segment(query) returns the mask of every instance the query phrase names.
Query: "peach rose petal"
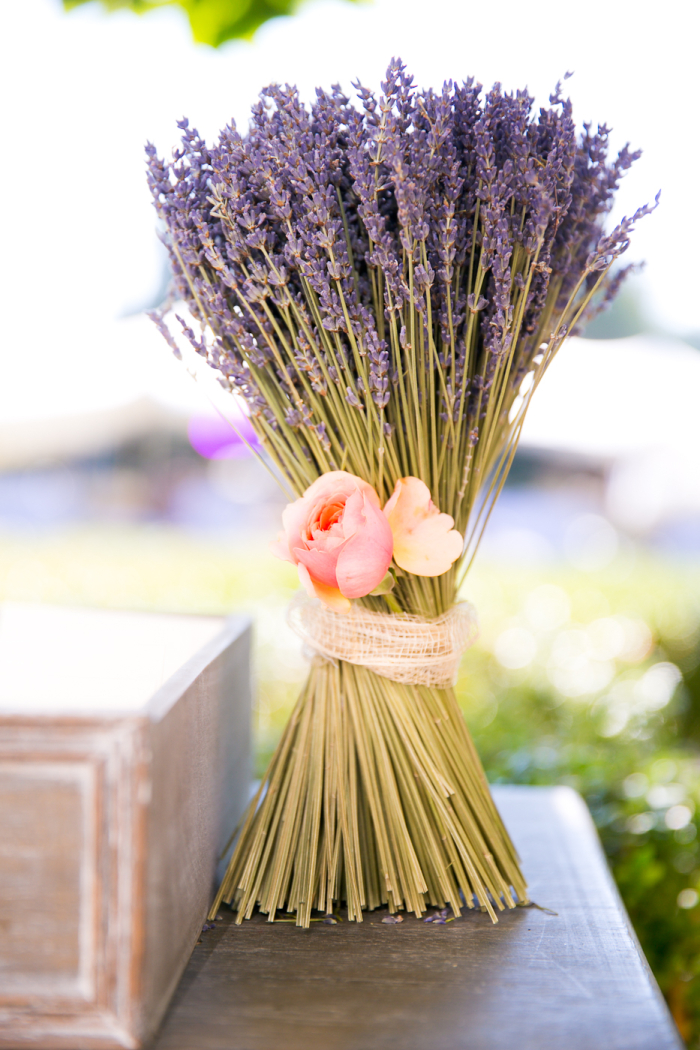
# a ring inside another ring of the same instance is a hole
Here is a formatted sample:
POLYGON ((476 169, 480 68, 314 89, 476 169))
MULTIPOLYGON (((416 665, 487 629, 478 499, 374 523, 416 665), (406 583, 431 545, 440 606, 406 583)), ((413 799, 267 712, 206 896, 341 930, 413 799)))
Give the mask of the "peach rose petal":
POLYGON ((343 594, 350 598, 365 596, 384 579, 392 557, 393 539, 389 523, 379 507, 364 493, 358 491, 346 501, 344 522, 346 533, 352 533, 346 541, 337 559, 336 570, 337 583, 343 594))
POLYGON ((296 565, 296 561, 291 553, 285 531, 281 531, 275 541, 271 541, 269 545, 269 549, 274 556, 296 565))
POLYGON ((313 516, 314 507, 310 507, 308 501, 303 497, 287 505, 282 513, 282 523, 290 551, 302 544, 302 535, 307 525, 309 518, 313 516))
POLYGON ((314 580, 323 584, 334 588, 339 582, 336 575, 336 564, 337 560, 329 551, 325 550, 294 548, 292 552, 298 564, 304 566, 314 580))
POLYGON ((450 515, 442 513, 432 502, 428 487, 417 477, 398 479, 394 492, 383 509, 394 537, 394 560, 399 567, 416 575, 430 577, 439 576, 446 572, 461 555, 463 550, 463 537, 454 528, 454 520, 450 515))
POLYGON ((322 475, 308 487, 302 498, 306 501, 319 500, 325 503, 331 502, 335 495, 339 494, 347 497, 359 488, 363 492, 377 505, 379 505, 379 499, 374 488, 362 479, 345 471, 331 471, 322 475))
POLYGON ((306 590, 310 597, 316 597, 335 612, 346 614, 352 608, 350 600, 342 594, 339 589, 325 585, 313 579, 304 565, 299 563, 297 567, 300 581, 306 590))
POLYGON ((366 481, 345 471, 333 471, 323 475, 310 485, 303 495, 284 509, 282 517, 284 531, 271 546, 272 552, 282 559, 297 564, 300 578, 307 591, 337 611, 347 612, 350 607, 349 599, 360 597, 371 592, 385 577, 393 550, 393 537, 376 492, 366 481))

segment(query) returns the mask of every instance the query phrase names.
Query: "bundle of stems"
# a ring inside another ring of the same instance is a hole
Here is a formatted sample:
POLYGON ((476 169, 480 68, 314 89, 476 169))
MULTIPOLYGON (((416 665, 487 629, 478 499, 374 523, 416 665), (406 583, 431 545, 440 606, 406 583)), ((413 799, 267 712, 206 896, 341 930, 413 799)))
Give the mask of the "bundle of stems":
MULTIPOLYGON (((306 109, 294 88, 273 86, 262 93, 245 136, 230 124, 211 148, 182 120, 182 145, 165 164, 148 145, 149 178, 174 274, 173 298, 185 302, 191 318, 176 317, 192 346, 216 370, 223 385, 243 398, 267 459, 292 496, 299 496, 323 473, 344 469, 370 483, 384 502, 400 477, 419 477, 465 538, 464 556, 440 577, 422 577, 398 570, 391 593, 357 600, 372 610, 435 617, 452 607, 511 465, 532 395, 567 334, 614 295, 627 270, 611 268, 627 247, 634 223, 652 208, 645 206, 606 235, 603 228, 620 178, 637 156, 625 148, 608 164, 606 127, 576 129, 560 85, 536 117, 527 91, 505 95, 498 84, 483 97, 480 84, 445 84, 441 93, 416 90, 402 63, 393 60, 379 96, 358 85, 355 105, 336 86, 306 109)), ((515 852, 500 819, 452 690, 400 684, 354 664, 317 660, 243 826, 213 911, 223 899, 237 907, 239 921, 258 907, 272 919, 284 907, 306 926, 314 907, 326 912, 345 901, 351 919, 380 904, 421 914, 428 905, 485 908, 491 915, 528 897, 515 852)), ((152 316, 177 355, 181 352, 165 320, 171 305, 152 316)))

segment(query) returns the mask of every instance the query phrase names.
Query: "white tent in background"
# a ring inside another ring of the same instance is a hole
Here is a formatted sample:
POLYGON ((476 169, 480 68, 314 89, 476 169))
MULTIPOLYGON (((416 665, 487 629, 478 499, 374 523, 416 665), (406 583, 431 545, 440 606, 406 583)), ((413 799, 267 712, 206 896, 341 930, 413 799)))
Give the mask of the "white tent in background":
POLYGON ((68 459, 98 455, 127 441, 155 432, 186 433, 187 419, 194 414, 213 413, 212 401, 226 408, 226 395, 205 368, 201 381, 196 383, 186 367, 174 357, 151 321, 142 314, 79 333, 79 343, 73 355, 58 353, 54 359, 45 361, 39 378, 31 370, 22 354, 5 354, 0 371, 0 470, 27 469, 37 464, 48 465, 68 459), (91 343, 99 352, 89 353, 91 343))
POLYGON ((618 340, 587 340, 573 337, 562 349, 538 387, 523 429, 522 447, 549 452, 566 452, 604 463, 609 467, 606 510, 616 524, 633 532, 646 532, 669 519, 700 514, 700 352, 678 340, 653 336, 637 336, 618 340))
MULTIPOLYGON (((604 465, 608 474, 607 511, 621 527, 644 532, 667 519, 700 512, 700 352, 677 340, 646 335, 616 340, 569 339, 552 364, 536 393, 523 430, 522 447, 547 453, 568 453, 604 465)), ((177 362, 150 321, 144 315, 118 321, 93 335, 102 352, 91 359, 85 354, 57 365, 38 382, 20 357, 4 361, 0 391, 0 469, 23 469, 36 463, 97 454, 121 442, 154 431, 185 432, 187 418, 193 414, 226 412, 231 400, 193 354, 186 354, 188 365, 177 362), (198 372, 197 383, 187 369, 198 372)))
POLYGON ((145 395, 120 404, 66 413, 59 416, 29 417, 0 421, 0 471, 21 470, 40 465, 45 467, 106 453, 128 442, 157 433, 185 435, 187 415, 151 397, 145 395))

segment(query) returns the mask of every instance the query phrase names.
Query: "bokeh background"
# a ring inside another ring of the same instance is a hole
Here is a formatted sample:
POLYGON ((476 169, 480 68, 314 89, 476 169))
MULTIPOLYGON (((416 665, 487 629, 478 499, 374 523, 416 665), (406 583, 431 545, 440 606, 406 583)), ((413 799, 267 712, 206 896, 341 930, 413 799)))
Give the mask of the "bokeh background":
MULTIPOLYGON (((700 1047, 700 850, 697 837, 700 778, 700 308, 697 251, 700 217, 695 201, 700 152, 696 131, 698 6, 670 0, 653 20, 643 5, 595 0, 584 7, 540 0, 487 6, 464 0, 376 0, 372 3, 318 0, 265 23, 247 40, 229 40, 217 48, 194 42, 186 12, 171 2, 141 16, 121 4, 82 3, 67 13, 58 0, 5 0, 0 10, 0 88, 6 104, 3 118, 0 388, 0 599, 205 613, 247 609, 256 617, 256 740, 259 771, 274 747, 306 670, 296 640, 284 625, 284 608, 296 585, 295 573, 266 553, 284 503, 274 483, 237 438, 228 421, 241 422, 240 410, 190 358, 178 364, 143 313, 164 298, 168 277, 145 182, 143 145, 149 139, 167 153, 177 141, 176 120, 185 115, 209 139, 233 116, 242 128, 259 89, 270 81, 294 82, 308 99, 316 84, 378 84, 391 55, 400 54, 422 86, 473 75, 487 86, 528 87, 541 104, 566 71, 576 120, 612 125, 612 143, 645 150, 620 192, 611 223, 662 191, 661 206, 641 224, 627 258, 647 262, 610 310, 564 348, 539 389, 509 481, 464 592, 480 611, 482 638, 463 663, 459 697, 492 781, 573 784, 588 800, 636 930, 688 1046, 700 1047)), ((198 36, 208 37, 203 4, 187 0, 198 36)), ((242 27, 251 31, 253 3, 218 0, 245 9, 242 27)))

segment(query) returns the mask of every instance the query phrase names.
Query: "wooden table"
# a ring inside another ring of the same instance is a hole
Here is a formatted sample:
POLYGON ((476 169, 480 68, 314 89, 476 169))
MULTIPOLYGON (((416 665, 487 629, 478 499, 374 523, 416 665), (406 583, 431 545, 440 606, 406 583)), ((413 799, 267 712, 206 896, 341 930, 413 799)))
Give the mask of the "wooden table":
POLYGON ((152 1050, 672 1050, 683 1045, 636 940, 608 870, 590 817, 580 797, 569 788, 496 787, 496 800, 519 849, 534 901, 557 914, 528 907, 507 913, 495 927, 484 913, 472 913, 444 925, 427 924, 410 916, 396 926, 381 923, 386 912, 367 913, 363 924, 313 925, 307 932, 287 923, 268 924, 262 915, 237 927, 228 908, 212 931, 203 932, 152 1050))

